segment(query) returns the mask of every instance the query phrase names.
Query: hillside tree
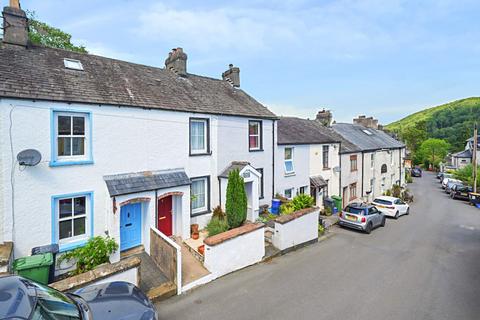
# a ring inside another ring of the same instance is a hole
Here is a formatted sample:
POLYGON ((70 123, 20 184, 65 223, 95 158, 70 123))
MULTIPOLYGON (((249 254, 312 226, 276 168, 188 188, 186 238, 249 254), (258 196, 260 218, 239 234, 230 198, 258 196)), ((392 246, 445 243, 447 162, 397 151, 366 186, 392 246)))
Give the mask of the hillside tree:
POLYGON ((420 146, 418 150, 418 156, 422 159, 424 164, 428 167, 428 164, 432 164, 433 166, 437 167, 440 162, 445 158, 448 153, 450 146, 445 140, 433 138, 429 138, 423 142, 420 146))
POLYGON ((59 29, 42 22, 37 19, 34 11, 27 11, 28 20, 29 26, 29 40, 34 44, 40 45, 53 48, 57 48, 82 53, 88 53, 85 47, 81 45, 79 46, 74 45, 71 41, 72 36, 69 34, 59 29))

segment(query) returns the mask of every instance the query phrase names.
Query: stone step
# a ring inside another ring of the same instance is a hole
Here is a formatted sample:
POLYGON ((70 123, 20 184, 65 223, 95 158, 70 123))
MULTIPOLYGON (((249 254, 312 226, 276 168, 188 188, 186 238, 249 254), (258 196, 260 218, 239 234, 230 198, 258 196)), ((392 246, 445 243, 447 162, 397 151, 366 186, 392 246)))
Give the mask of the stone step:
POLYGON ((156 302, 164 300, 177 294, 177 288, 175 284, 171 282, 165 282, 159 286, 151 289, 147 292, 147 296, 152 302, 156 302))
POLYGON ((265 255, 262 260, 264 261, 268 261, 275 257, 280 255, 281 254, 280 250, 274 247, 273 245, 269 244, 267 245, 266 243, 265 248, 265 255))
POLYGON ((122 252, 120 254, 121 259, 123 259, 127 257, 139 254, 143 252, 144 252, 144 246, 142 245, 140 245, 122 252))
POLYGON ((266 230, 264 234, 265 240, 266 241, 271 243, 273 236, 273 232, 268 230, 267 232, 266 230))

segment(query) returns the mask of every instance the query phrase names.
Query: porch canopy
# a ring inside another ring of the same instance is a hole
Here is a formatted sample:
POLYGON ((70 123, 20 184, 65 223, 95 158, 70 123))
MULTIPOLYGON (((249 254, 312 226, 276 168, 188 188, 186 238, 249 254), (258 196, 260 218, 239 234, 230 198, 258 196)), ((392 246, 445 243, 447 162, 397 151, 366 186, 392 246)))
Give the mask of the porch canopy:
POLYGON ((168 188, 180 186, 190 185, 191 181, 183 169, 169 169, 171 170, 148 171, 133 173, 128 173, 109 175, 103 177, 110 195, 112 197, 122 195, 168 188))
POLYGON ((317 176, 314 176, 310 177, 310 183, 313 188, 322 188, 328 185, 324 178, 320 175, 317 176))

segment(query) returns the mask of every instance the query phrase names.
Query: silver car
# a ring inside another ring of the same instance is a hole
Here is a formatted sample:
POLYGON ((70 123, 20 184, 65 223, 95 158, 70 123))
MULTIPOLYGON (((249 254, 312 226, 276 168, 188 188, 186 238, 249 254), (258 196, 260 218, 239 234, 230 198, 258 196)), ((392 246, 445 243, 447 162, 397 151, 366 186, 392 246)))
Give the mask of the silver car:
POLYGON ((339 215, 339 225, 350 228, 364 231, 368 234, 376 227, 381 226, 381 227, 385 226, 386 219, 384 214, 380 211, 374 206, 369 204, 358 203, 354 203, 348 205, 339 215))

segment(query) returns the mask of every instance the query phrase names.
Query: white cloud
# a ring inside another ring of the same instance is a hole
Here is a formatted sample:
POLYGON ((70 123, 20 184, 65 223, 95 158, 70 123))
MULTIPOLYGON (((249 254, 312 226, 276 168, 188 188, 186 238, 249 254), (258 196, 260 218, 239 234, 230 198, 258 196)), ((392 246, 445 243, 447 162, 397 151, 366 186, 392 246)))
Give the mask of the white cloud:
POLYGON ((219 50, 230 50, 241 51, 242 53, 263 51, 267 49, 273 44, 281 40, 289 42, 295 41, 295 31, 300 23, 286 19, 283 15, 267 10, 259 9, 255 10, 224 7, 212 9, 178 9, 162 4, 157 4, 140 15, 140 25, 136 31, 155 41, 167 41, 172 43, 187 44, 191 48, 202 51, 212 53, 219 50))

